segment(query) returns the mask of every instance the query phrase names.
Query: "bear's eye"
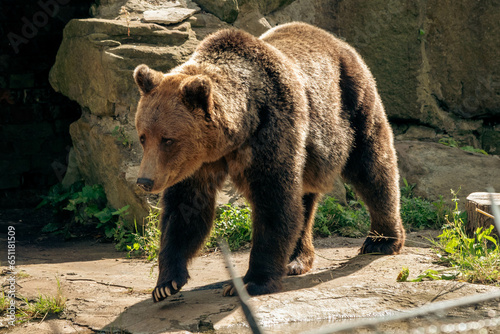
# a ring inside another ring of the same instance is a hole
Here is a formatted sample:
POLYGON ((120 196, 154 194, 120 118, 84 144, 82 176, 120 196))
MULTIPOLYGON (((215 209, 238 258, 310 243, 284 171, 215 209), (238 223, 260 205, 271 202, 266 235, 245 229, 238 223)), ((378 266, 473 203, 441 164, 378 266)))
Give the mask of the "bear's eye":
POLYGON ((174 139, 166 138, 163 137, 161 140, 161 143, 166 146, 168 146, 172 145, 174 141, 172 140, 174 139))
POLYGON ((140 142, 143 146, 146 140, 145 135, 141 135, 140 138, 140 142))

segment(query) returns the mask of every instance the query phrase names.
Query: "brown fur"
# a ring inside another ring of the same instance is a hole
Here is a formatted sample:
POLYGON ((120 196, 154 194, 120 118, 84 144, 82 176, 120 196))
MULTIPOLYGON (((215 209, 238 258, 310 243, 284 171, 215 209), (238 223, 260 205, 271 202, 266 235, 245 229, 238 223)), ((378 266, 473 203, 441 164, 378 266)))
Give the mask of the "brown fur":
MULTIPOLYGON (((178 291, 188 280, 187 264, 202 244, 212 226, 216 193, 228 175, 251 203, 253 210, 253 243, 248 271, 244 278, 249 293, 255 295, 279 291, 283 274, 303 274, 311 269, 313 262, 312 227, 317 204, 321 194, 329 190, 339 173, 354 186, 369 208, 372 222, 371 233, 359 252, 399 253, 404 243, 404 232, 399 213, 399 178, 392 134, 372 75, 360 56, 348 45, 322 30, 302 23, 291 23, 274 28, 258 39, 242 31, 222 30, 203 40, 189 61, 164 75, 143 65, 136 69, 134 76, 142 94, 136 117, 136 126, 144 148, 144 154, 138 181, 143 188, 155 192, 163 191, 162 241, 159 259, 160 273, 153 297, 156 302, 178 291)), ((232 289, 226 289, 225 293, 232 294, 232 289)))

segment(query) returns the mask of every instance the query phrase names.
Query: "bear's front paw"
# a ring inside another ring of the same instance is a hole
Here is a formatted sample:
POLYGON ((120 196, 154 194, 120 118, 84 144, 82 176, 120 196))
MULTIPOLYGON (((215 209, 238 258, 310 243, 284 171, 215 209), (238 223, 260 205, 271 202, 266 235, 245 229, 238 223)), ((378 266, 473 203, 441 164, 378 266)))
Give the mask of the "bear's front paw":
POLYGON ((372 237, 367 237, 359 251, 359 254, 380 253, 384 254, 389 255, 399 254, 404 244, 404 238, 400 239, 380 236, 376 236, 372 237))
POLYGON ((155 303, 163 300, 170 296, 175 294, 179 292, 184 284, 180 284, 175 281, 176 280, 171 280, 164 284, 158 285, 155 288, 152 293, 152 296, 155 303))
POLYGON ((152 293, 152 296, 155 303, 163 300, 170 296, 175 294, 179 292, 183 286, 188 282, 189 276, 188 271, 184 269, 180 269, 176 271, 160 271, 159 279, 155 288, 152 293))

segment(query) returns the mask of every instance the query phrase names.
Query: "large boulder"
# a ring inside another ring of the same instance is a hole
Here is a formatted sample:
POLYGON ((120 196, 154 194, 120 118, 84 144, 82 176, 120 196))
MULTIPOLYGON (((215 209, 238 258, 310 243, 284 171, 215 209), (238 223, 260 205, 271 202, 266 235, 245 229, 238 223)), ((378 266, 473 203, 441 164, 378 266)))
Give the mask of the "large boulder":
POLYGON ((95 18, 99 18, 114 19, 121 15, 126 16, 127 14, 136 17, 142 17, 144 12, 152 10, 160 10, 174 8, 187 8, 199 11, 200 9, 195 3, 190 0, 177 0, 161 1, 133 0, 101 0, 91 6, 91 12, 95 18))
POLYGON ((271 26, 265 17, 255 5, 245 4, 240 7, 240 12, 237 19, 233 25, 237 28, 244 30, 258 37, 271 28, 271 26))
POLYGON ((233 23, 237 19, 239 11, 238 2, 235 0, 195 0, 198 5, 204 10, 214 15, 223 21, 229 23, 233 23))
POLYGON ((256 16, 271 14, 270 13, 286 6, 295 0, 194 0, 202 9, 217 16, 220 19, 228 23, 232 23, 236 21, 238 17, 248 11, 244 7, 253 8, 260 14, 256 16))
POLYGON ((169 25, 169 24, 173 24, 181 22, 187 19, 195 14, 197 10, 186 8, 179 8, 173 7, 175 8, 171 8, 156 10, 145 11, 143 14, 144 15, 143 22, 150 22, 169 25))
POLYGON ((460 198, 464 198, 472 192, 483 192, 488 187, 493 187, 496 191, 500 191, 500 157, 468 152, 458 148, 446 146, 438 143, 414 141, 401 141, 396 143, 398 161, 401 177, 406 179, 411 184, 416 184, 415 194, 432 200, 437 200, 441 194, 446 200, 451 198, 450 188, 456 191, 460 190, 460 198))

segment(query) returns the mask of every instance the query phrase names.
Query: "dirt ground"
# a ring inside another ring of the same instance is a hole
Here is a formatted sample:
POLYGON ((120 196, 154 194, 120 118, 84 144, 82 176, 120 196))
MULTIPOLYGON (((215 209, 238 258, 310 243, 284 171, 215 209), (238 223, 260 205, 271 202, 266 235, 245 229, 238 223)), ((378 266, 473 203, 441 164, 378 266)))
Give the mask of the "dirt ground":
MULTIPOLYGON (((150 292, 155 285, 155 272, 150 276, 151 264, 139 259, 126 259, 126 253, 116 251, 113 244, 101 243, 93 239, 62 241, 57 238, 43 236, 37 231, 51 218, 44 212, 24 210, 5 210, 0 212, 0 258, 2 269, 6 269, 7 227, 16 227, 16 269, 25 273, 16 279, 16 295, 32 299, 40 295, 56 295, 58 278, 67 301, 65 313, 58 317, 48 317, 10 327, 1 327, 0 332, 36 334, 50 333, 161 333, 211 331, 217 333, 242 333, 249 331, 237 297, 222 297, 221 288, 229 279, 222 255, 218 252, 203 254, 196 258, 189 267, 191 279, 181 292, 165 301, 155 304, 150 297, 150 292)), ((259 321, 267 333, 297 333, 341 321, 359 318, 377 317, 439 301, 499 289, 453 281, 429 281, 417 283, 398 283, 395 279, 403 266, 410 268, 410 279, 427 269, 441 269, 434 262, 436 258, 426 238, 437 235, 437 231, 423 231, 409 234, 407 244, 402 254, 395 256, 356 255, 363 239, 335 237, 316 239, 315 244, 317 256, 313 270, 308 274, 284 279, 284 292, 251 298, 251 304, 259 321)), ((232 253, 235 270, 242 275, 246 271, 249 250, 232 253)), ((482 318, 491 311, 491 307, 478 306, 466 312, 468 317, 482 318)), ((0 276, 4 291, 7 286, 7 276, 0 276)), ((411 322, 395 326, 401 330, 411 322)), ((453 317, 461 317, 460 312, 453 317)))

